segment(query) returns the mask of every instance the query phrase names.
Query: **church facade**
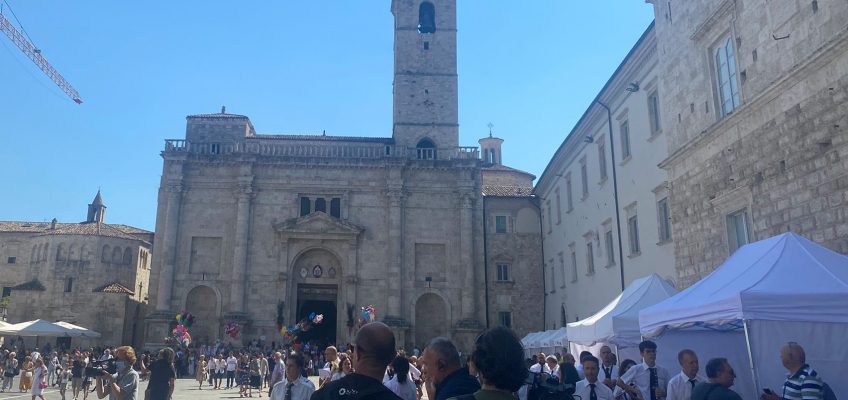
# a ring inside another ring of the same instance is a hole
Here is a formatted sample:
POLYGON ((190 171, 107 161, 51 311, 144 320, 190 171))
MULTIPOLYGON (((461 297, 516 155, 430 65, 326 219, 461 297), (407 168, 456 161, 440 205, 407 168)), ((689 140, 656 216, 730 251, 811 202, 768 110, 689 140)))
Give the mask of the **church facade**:
POLYGON ((346 343, 355 331, 361 307, 374 305, 378 318, 394 329, 399 345, 421 347, 434 336, 448 336, 465 349, 485 325, 487 309, 484 260, 482 160, 476 147, 459 147, 456 52, 456 1, 394 0, 391 7, 395 18, 395 61, 392 137, 347 137, 316 135, 258 135, 248 117, 223 112, 188 116, 185 139, 167 140, 158 203, 151 294, 156 311, 147 316, 145 342, 148 347, 160 346, 172 327, 175 314, 184 309, 196 316, 191 332, 196 343, 212 343, 218 339, 279 341, 278 320, 290 326, 312 312, 324 315, 324 322, 312 331, 313 338, 346 343), (222 326, 231 320, 244 328, 237 338, 225 337, 222 326))

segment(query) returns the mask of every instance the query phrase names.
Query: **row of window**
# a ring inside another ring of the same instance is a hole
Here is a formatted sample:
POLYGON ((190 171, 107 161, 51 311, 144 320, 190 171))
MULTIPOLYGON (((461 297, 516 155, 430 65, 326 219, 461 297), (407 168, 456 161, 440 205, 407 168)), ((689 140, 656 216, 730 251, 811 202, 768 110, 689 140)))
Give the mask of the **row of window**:
MULTIPOLYGON (((133 251, 131 247, 122 248, 118 246, 112 247, 108 245, 104 245, 101 254, 101 262, 108 263, 128 265, 132 263, 133 255, 133 251)), ((88 261, 88 251, 85 245, 78 248, 74 245, 66 246, 63 244, 58 244, 55 257, 55 261, 88 261)), ((49 244, 43 243, 32 247, 30 261, 35 263, 47 260, 49 244)), ((16 257, 8 257, 7 263, 12 264, 16 263, 16 257)), ((147 253, 142 253, 146 265, 147 253)))
POLYGON ((341 198, 337 197, 329 198, 321 197, 313 198, 304 196, 300 198, 300 216, 305 216, 310 214, 313 212, 324 212, 336 218, 341 218, 341 198), (329 204, 329 210, 328 207, 328 202, 329 204))
MULTIPOLYGON (((659 100, 657 92, 655 91, 648 96, 648 102, 650 126, 652 136, 657 134, 661 131, 659 108, 659 100)), ((625 120, 619 125, 619 135, 621 142, 621 161, 627 161, 632 155, 629 121, 625 120)), ((601 182, 604 182, 607 178, 607 167, 605 143, 599 139, 597 146, 598 154, 598 170, 601 182)), ((585 156, 579 160, 580 167, 581 189, 582 196, 580 200, 584 200, 589 197, 589 190, 588 169, 586 157, 585 156)), ((567 171, 564 175, 566 194, 566 212, 573 210, 574 205, 571 173, 567 171)), ((557 224, 561 223, 562 206, 561 201, 560 186, 555 187, 555 198, 557 213, 557 224)), ((548 227, 549 233, 552 229, 552 219, 550 213, 550 201, 548 201, 548 227)))
MULTIPOLYGON (((628 216, 626 223, 628 256, 633 257, 641 255, 641 250, 638 215, 632 210, 633 214, 628 216)), ((657 202, 658 233, 661 244, 671 240, 671 229, 668 198, 663 198, 657 202)), ((615 265, 616 245, 611 224, 606 224, 604 232, 603 244, 606 257, 605 267, 611 267, 615 265)), ((593 275, 595 271, 595 242, 590 235, 586 243, 586 275, 593 275)), ((575 243, 569 244, 570 252, 569 264, 571 268, 571 282, 577 282, 579 278, 578 269, 578 260, 575 243)), ((563 253, 559 253, 560 286, 564 287, 566 283, 566 267, 563 253)), ((557 273, 552 262, 551 265, 551 281, 555 283, 557 273)))

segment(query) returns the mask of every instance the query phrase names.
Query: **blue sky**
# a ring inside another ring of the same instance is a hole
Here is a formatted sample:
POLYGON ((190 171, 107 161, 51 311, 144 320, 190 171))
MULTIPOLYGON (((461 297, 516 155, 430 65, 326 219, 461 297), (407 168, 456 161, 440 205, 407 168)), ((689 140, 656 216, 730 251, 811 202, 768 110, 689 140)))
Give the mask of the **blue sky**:
MULTIPOLYGON (((14 220, 79 222, 85 218, 86 207, 100 186, 108 209, 107 220, 153 230, 164 138, 184 138, 185 115, 216 112, 225 104, 229 112, 248 115, 260 134, 303 133, 391 137, 392 25, 389 0, 183 1, 105 1, 7 0, 42 54, 78 89, 85 104, 75 105, 3 35, 0 39, 0 167, 5 194, 0 197, 0 220, 14 220)), ((495 134, 504 139, 504 164, 538 175, 585 109, 653 18, 652 7, 641 0, 458 0, 460 144, 473 145, 488 132, 487 123, 493 122, 495 134)))

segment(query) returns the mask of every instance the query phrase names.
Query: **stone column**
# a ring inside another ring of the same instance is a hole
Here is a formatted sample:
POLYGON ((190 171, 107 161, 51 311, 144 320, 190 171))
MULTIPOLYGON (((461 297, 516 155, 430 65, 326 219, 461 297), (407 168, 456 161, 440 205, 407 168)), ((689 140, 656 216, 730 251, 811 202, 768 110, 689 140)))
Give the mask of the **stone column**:
POLYGON ((237 197, 237 208, 236 229, 234 239, 234 248, 233 265, 231 285, 231 307, 230 312, 235 313, 245 313, 244 304, 246 280, 245 279, 247 263, 247 251, 249 240, 249 223, 251 207, 251 201, 253 193, 252 182, 252 177, 240 179, 237 197))
POLYGON ((462 317, 466 320, 474 320, 475 316, 476 284, 474 275, 475 267, 472 256, 473 248, 472 205, 472 197, 470 193, 462 193, 460 197, 460 257, 461 267, 464 272, 464 289, 462 292, 462 317))
POLYGON ((165 228, 163 234, 163 260, 159 278, 156 307, 157 311, 169 311, 170 307, 176 263, 176 258, 180 211, 183 186, 180 180, 175 180, 167 183, 165 189, 167 193, 166 214, 165 228))
POLYGON ((401 307, 403 303, 401 284, 402 278, 401 267, 403 260, 402 253, 403 249, 402 218, 402 210, 403 194, 400 188, 395 187, 388 190, 387 194, 389 202, 389 229, 388 233, 389 243, 389 262, 387 274, 388 292, 386 317, 402 318, 401 307))

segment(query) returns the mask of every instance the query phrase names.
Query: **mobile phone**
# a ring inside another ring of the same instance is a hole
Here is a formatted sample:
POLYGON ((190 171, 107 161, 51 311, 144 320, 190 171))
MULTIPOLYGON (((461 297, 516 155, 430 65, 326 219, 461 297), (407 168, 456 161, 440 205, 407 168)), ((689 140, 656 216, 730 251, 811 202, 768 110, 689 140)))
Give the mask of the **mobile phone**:
POLYGON ((768 388, 764 388, 763 391, 765 393, 770 395, 774 395, 775 394, 772 390, 768 388))

